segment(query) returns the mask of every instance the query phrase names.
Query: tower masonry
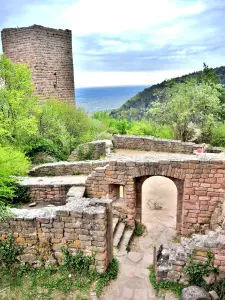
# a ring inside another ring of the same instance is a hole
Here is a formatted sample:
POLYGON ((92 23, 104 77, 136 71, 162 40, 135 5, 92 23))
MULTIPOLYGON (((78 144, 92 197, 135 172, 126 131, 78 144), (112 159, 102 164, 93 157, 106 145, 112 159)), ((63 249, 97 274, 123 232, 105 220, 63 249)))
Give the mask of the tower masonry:
POLYGON ((32 71, 32 78, 36 92, 40 96, 41 100, 51 98, 55 98, 75 105, 74 81, 72 47, 72 32, 69 30, 54 29, 36 25, 34 25, 29 27, 15 28, 7 28, 2 30, 1 35, 3 51, 9 59, 10 59, 15 63, 19 62, 28 64, 32 71))

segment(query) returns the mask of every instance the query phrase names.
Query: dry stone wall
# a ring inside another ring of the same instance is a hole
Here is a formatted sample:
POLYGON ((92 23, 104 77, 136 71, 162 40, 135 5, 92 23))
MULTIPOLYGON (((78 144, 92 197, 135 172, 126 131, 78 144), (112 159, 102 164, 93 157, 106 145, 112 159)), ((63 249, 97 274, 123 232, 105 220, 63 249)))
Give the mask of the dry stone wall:
POLYGON ((19 28, 7 28, 2 30, 1 34, 3 50, 7 57, 11 59, 15 63, 20 62, 28 64, 32 71, 32 77, 35 89, 42 99, 51 98, 56 98, 75 105, 74 79, 73 68, 72 45, 72 34, 70 30, 58 30, 37 25, 32 25, 34 26, 19 28))
POLYGON ((28 188, 28 195, 32 202, 49 204, 58 205, 62 205, 66 203, 66 199, 67 193, 72 185, 46 185, 42 186, 38 185, 33 185, 28 188))
POLYGON ((111 222, 112 216, 111 200, 103 200, 99 203, 98 199, 83 199, 70 200, 65 206, 51 207, 47 207, 40 209, 12 209, 15 216, 0 223, 0 235, 1 239, 5 239, 10 233, 14 234, 17 243, 24 246, 24 253, 21 258, 24 263, 28 263, 38 267, 42 258, 48 264, 62 263, 62 247, 68 245, 74 253, 81 249, 86 256, 96 252, 96 270, 103 273, 112 259, 112 226, 111 222))
POLYGON ((90 157, 89 159, 97 160, 98 159, 102 156, 106 156, 106 142, 102 141, 94 141, 92 142, 88 142, 80 145, 73 151, 72 152, 68 159, 68 161, 74 161, 79 160, 79 152, 84 156, 86 155, 90 157))
POLYGON ((107 165, 109 161, 107 160, 100 160, 98 161, 88 161, 70 162, 66 162, 48 163, 37 166, 31 169, 28 174, 31 176, 56 176, 73 175, 84 174, 88 175, 89 174, 98 167, 101 167, 107 165))

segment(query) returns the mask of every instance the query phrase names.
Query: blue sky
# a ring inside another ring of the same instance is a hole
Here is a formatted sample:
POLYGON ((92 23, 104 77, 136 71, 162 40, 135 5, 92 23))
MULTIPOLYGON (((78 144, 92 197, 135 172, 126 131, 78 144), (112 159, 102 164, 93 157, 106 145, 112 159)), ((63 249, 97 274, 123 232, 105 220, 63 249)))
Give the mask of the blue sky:
POLYGON ((224 66, 225 44, 225 0, 219 0, 31 0, 0 0, 0 28, 29 26, 35 24, 56 28, 71 29, 73 33, 73 48, 76 86, 86 86, 152 84, 176 76, 201 69, 204 61, 211 67, 224 66))

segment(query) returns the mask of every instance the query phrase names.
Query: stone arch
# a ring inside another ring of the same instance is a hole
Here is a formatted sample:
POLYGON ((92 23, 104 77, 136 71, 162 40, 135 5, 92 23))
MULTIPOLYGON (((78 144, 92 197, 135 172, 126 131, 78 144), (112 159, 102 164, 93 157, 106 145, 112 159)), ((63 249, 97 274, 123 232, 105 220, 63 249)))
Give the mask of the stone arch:
MULTIPOLYGON (((183 208, 183 204, 184 184, 184 180, 171 177, 163 176, 161 176, 169 179, 175 184, 177 191, 177 203, 176 222, 176 229, 179 234, 181 231, 182 222, 183 208)), ((136 194, 136 220, 140 222, 142 221, 141 209, 142 205, 142 188, 145 181, 149 178, 151 178, 155 176, 160 176, 160 175, 147 175, 143 176, 137 177, 135 178, 136 194)))

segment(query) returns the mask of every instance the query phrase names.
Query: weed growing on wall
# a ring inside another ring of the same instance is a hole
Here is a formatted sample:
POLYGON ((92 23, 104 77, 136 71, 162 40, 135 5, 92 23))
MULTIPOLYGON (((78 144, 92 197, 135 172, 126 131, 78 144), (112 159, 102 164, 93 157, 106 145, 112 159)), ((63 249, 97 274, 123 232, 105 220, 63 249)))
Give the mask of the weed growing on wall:
POLYGON ((205 286, 205 283, 204 276, 208 276, 211 273, 218 274, 219 272, 218 268, 216 267, 214 267, 214 256, 211 252, 207 252, 207 260, 204 262, 200 263, 194 262, 192 255, 184 268, 184 272, 190 277, 190 284, 196 285, 199 286, 205 286))

